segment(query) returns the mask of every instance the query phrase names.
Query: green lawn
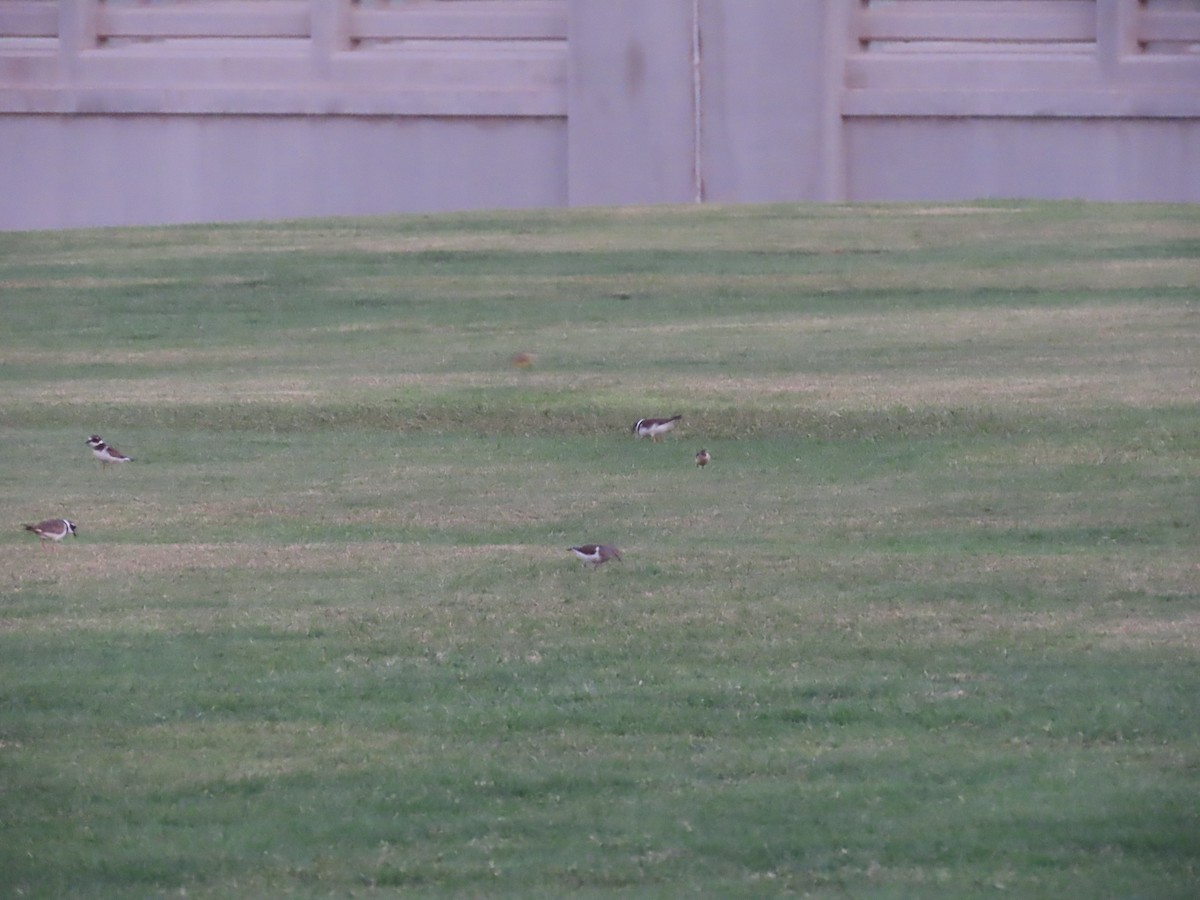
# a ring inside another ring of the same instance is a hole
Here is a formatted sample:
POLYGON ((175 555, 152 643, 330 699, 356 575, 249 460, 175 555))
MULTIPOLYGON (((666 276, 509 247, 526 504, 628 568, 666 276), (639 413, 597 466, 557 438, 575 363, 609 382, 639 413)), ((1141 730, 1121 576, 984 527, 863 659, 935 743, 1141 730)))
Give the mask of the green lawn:
POLYGON ((7 523, 0 534, 0 897, 550 897, 1187 898, 1200 892, 1200 207, 1012 204, 656 208, 0 235, 0 484, 7 523), (46 550, 20 525, 56 515, 76 521, 80 535, 46 550), (581 542, 614 542, 625 560, 588 571, 566 549, 581 542), (685 419, 660 445, 631 436, 636 418, 680 413, 685 419), (96 431, 136 460, 103 472, 83 442, 96 431), (508 364, 517 351, 537 354, 527 370, 508 364), (714 458, 702 471, 691 460, 702 445, 714 458))

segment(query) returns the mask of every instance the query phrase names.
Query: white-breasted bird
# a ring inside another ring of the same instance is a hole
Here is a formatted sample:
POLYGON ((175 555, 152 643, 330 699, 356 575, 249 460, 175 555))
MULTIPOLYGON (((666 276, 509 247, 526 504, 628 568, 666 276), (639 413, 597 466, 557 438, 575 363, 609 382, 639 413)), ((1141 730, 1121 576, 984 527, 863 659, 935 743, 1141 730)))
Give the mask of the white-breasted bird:
POLYGON ((658 442, 664 434, 670 431, 682 418, 682 414, 667 418, 647 418, 639 419, 632 427, 631 432, 639 437, 650 436, 653 442, 658 442))
POLYGON ((132 461, 132 458, 122 453, 114 447, 108 444, 98 434, 93 434, 86 442, 91 449, 95 458, 102 464, 102 468, 107 468, 111 465, 132 461))
POLYGON ((38 536, 44 546, 46 541, 51 541, 56 544, 67 536, 77 534, 77 527, 75 523, 65 518, 55 518, 45 520, 36 524, 27 524, 22 527, 38 536))
POLYGON ((585 565, 596 567, 607 561, 614 559, 623 562, 619 550, 613 545, 587 544, 568 548, 570 552, 574 553, 585 565))

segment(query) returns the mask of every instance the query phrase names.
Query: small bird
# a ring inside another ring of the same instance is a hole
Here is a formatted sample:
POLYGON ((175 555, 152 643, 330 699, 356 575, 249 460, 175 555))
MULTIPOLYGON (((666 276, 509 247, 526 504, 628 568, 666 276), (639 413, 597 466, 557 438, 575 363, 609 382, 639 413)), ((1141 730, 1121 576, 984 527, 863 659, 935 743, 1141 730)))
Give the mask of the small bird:
POLYGON ((594 568, 609 560, 614 559, 623 562, 619 551, 615 546, 609 545, 585 544, 567 549, 572 552, 586 565, 591 564, 594 568))
POLYGON ((510 358, 510 363, 514 368, 525 369, 532 367, 537 359, 537 354, 530 352, 517 352, 510 358))
POLYGON ((653 442, 660 441, 662 435, 674 428, 676 423, 681 420, 682 414, 667 418, 647 418, 639 419, 630 430, 638 437, 650 436, 653 442))
POLYGON ((122 453, 114 447, 106 443, 99 435, 93 434, 86 442, 91 449, 95 458, 102 464, 102 468, 106 469, 111 465, 132 461, 132 458, 122 453))
POLYGON ((712 458, 710 453, 706 449, 702 448, 695 454, 695 463, 697 467, 702 468, 706 466, 712 458))
POLYGON ((44 547, 46 541, 52 541, 56 544, 67 536, 77 534, 77 525, 68 519, 58 518, 46 520, 36 524, 27 524, 22 527, 37 535, 41 540, 44 547))

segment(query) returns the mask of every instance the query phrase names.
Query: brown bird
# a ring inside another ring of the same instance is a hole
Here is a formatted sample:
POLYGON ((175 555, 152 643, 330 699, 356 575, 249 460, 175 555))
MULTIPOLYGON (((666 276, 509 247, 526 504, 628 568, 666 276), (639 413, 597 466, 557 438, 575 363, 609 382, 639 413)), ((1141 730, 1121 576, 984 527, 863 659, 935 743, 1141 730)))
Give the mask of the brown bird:
POLYGON ((695 455, 695 462, 696 466, 702 468, 706 466, 712 458, 710 453, 705 449, 701 448, 695 455))
POLYGON ((585 544, 567 549, 572 552, 586 565, 597 567, 607 561, 614 559, 623 562, 619 551, 615 546, 609 545, 585 544))
POLYGON ((669 418, 647 418, 639 419, 633 426, 631 430, 638 437, 650 436, 653 442, 659 442, 663 434, 673 429, 683 415, 679 414, 669 418))
POLYGON ((77 534, 77 525, 70 520, 61 518, 46 519, 38 524, 27 524, 22 527, 37 535, 41 540, 43 547, 47 541, 53 541, 55 545, 65 537, 77 534))
POLYGON ((530 368, 537 360, 537 354, 530 352, 518 352, 513 355, 510 360, 510 364, 515 368, 524 369, 530 368))

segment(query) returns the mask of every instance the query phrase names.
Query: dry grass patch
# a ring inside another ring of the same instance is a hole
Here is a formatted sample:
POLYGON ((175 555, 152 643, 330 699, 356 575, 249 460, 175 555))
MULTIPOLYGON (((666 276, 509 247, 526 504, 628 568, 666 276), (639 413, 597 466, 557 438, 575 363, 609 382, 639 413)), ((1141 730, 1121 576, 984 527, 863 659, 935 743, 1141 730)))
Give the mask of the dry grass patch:
POLYGON ((331 384, 317 374, 298 371, 292 374, 281 374, 271 378, 258 375, 244 377, 204 375, 159 377, 94 379, 81 383, 79 378, 59 381, 47 380, 23 389, 15 389, 11 396, 12 403, 66 405, 82 408, 119 404, 141 407, 167 406, 186 403, 217 404, 264 402, 278 402, 298 404, 314 401, 331 393, 331 384))
POLYGON ((182 280, 177 278, 157 277, 121 277, 80 276, 71 278, 36 278, 0 280, 0 290, 19 290, 42 291, 52 290, 73 291, 108 290, 120 288, 137 289, 182 284, 182 280))
MULTIPOLYGON (((131 734, 131 743, 151 747, 163 744, 189 749, 204 765, 185 774, 168 768, 162 771, 163 782, 177 782, 181 775, 194 784, 212 779, 276 777, 302 773, 369 771, 382 765, 389 766, 415 754, 434 752, 433 739, 413 731, 392 729, 381 730, 315 722, 194 722, 147 726, 131 734), (231 745, 255 746, 254 755, 239 759, 231 759, 221 751, 231 745)), ((153 775, 153 759, 138 759, 137 771, 153 775)))
MULTIPOLYGON (((1110 649, 1134 650, 1143 649, 1170 649, 1190 653, 1200 652, 1200 613, 1186 612, 1170 617, 1159 617, 1131 616, 1093 625, 1089 632, 1104 639, 1102 645, 1110 649)), ((1200 567, 1197 567, 1196 575, 1200 577, 1200 567)))
POLYGON ((835 630, 862 635, 863 641, 876 639, 878 631, 890 633, 893 639, 907 644, 933 642, 956 646, 974 642, 992 642, 1006 637, 1015 639, 1025 635, 1040 635, 1047 638, 1059 637, 1076 645, 1084 643, 1111 650, 1168 649, 1190 653, 1200 650, 1200 616, 1192 612, 1133 614, 1119 608, 1098 609, 1089 607, 1051 611, 1005 610, 964 601, 941 600, 936 603, 868 604, 853 611, 834 614, 824 623, 835 630))
POLYGON ((960 409, 966 397, 998 411, 1036 408, 1041 411, 1066 409, 1070 401, 1149 407, 1169 405, 1179 398, 1175 387, 1181 379, 1191 388, 1200 389, 1200 377, 1189 370, 1174 372, 1174 379, 1163 380, 1161 369, 1132 378, 1122 374, 1049 374, 998 379, 994 376, 930 375, 899 373, 890 376, 818 374, 748 377, 669 378, 657 381, 659 388, 684 396, 734 401, 750 399, 777 401, 792 395, 812 408, 835 414, 854 410, 885 411, 939 408, 960 409))
MULTIPOLYGON (((141 367, 166 366, 226 365, 250 363, 266 363, 278 360, 295 358, 295 350, 285 345, 266 346, 256 344, 241 346, 228 346, 193 348, 189 347, 164 347, 142 350, 123 348, 56 351, 55 359, 61 366, 137 366, 141 367)), ((45 361, 46 353, 43 349, 0 349, 0 364, 35 364, 45 361)))
POLYGON ((31 545, 21 548, 16 545, 0 545, 0 559, 11 574, 18 591, 23 578, 42 579, 48 572, 63 580, 74 578, 119 579, 138 575, 205 570, 274 570, 288 573, 338 570, 359 571, 403 564, 432 570, 456 561, 498 559, 519 555, 535 560, 564 557, 544 546, 520 544, 486 544, 476 545, 403 543, 367 540, 348 543, 295 544, 208 543, 65 545, 54 551, 46 551, 31 545))

